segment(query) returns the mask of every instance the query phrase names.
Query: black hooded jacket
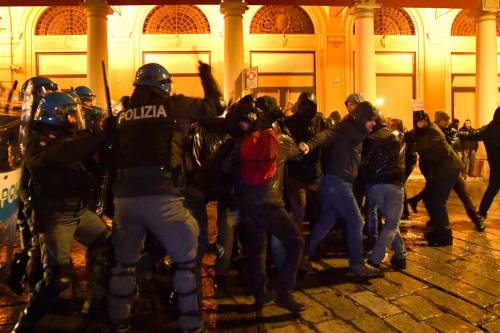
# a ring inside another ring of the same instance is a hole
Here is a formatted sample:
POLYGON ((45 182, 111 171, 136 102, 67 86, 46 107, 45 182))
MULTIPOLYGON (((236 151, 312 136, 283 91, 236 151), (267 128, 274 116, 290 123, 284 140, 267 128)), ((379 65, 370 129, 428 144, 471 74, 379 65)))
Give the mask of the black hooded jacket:
POLYGON ((324 148, 323 151, 322 167, 324 173, 334 175, 352 183, 357 176, 361 158, 362 144, 369 134, 365 126, 367 121, 377 119, 377 113, 371 104, 367 102, 361 102, 357 108, 336 126, 325 130, 319 133, 305 143, 306 143, 311 151, 318 147, 324 148))
POLYGON ((362 159, 360 170, 360 174, 361 178, 365 184, 377 184, 381 183, 402 186, 405 181, 405 159, 406 145, 404 141, 404 134, 398 130, 393 131, 381 123, 365 141, 363 146, 362 159))
POLYGON ((459 135, 462 140, 470 140, 483 141, 485 146, 487 155, 488 161, 490 165, 491 173, 495 172, 500 173, 500 106, 495 111, 493 119, 488 125, 484 126, 475 132, 474 133, 466 132, 460 132, 459 135))
MULTIPOLYGON (((321 131, 327 128, 325 120, 321 116, 316 113, 311 117, 302 113, 300 108, 296 113, 285 120, 285 124, 295 142, 305 142, 321 131)), ((321 174, 321 149, 316 149, 308 154, 300 161, 290 161, 288 164, 288 176, 294 179, 308 183, 313 183, 321 174)))

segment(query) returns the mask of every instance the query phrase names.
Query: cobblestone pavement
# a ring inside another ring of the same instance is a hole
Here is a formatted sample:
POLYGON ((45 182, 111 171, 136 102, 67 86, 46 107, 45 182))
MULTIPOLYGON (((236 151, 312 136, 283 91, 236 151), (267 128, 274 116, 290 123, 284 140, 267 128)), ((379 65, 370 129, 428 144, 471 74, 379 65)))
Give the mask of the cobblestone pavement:
MULTIPOLYGON (((248 291, 245 266, 241 268, 242 275, 235 270, 224 288, 214 289, 212 280, 214 255, 206 255, 202 272, 204 319, 206 327, 212 332, 305 332, 437 332, 500 332, 500 200, 497 196, 491 209, 486 231, 482 233, 475 231, 457 197, 453 193, 448 204, 454 233, 454 246, 435 248, 427 247, 422 237, 423 229, 426 219, 425 208, 421 206, 418 214, 412 214, 411 220, 402 222, 402 230, 409 252, 407 270, 399 272, 388 269, 385 277, 358 283, 344 279, 347 263, 346 255, 338 246, 326 249, 326 257, 313 263, 315 271, 304 280, 300 280, 295 294, 298 301, 307 304, 307 309, 297 319, 272 303, 258 313, 248 311, 248 306, 253 300, 248 291)), ((41 332, 100 332, 98 328, 87 323, 78 311, 86 292, 83 249, 77 245, 73 261, 76 273, 76 297, 69 292, 63 295, 68 301, 56 313, 46 316, 39 325, 41 332)), ((175 317, 168 308, 165 295, 157 294, 153 301, 138 299, 134 313, 134 332, 171 332, 175 326, 175 317)), ((4 286, 0 286, 0 332, 9 332, 24 304, 24 298, 11 293, 4 286)), ((477 205, 487 183, 475 180, 466 182, 477 205)), ((412 180, 407 191, 410 196, 423 188, 423 181, 412 180)), ((210 213, 211 241, 215 238, 214 223, 214 210, 211 206, 210 213)))

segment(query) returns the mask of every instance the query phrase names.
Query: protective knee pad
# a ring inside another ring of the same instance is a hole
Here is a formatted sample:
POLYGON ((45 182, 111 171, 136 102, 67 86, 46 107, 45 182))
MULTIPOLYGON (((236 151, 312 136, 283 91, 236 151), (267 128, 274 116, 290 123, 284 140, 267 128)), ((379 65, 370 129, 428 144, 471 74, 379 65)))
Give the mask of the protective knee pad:
POLYGON ((136 283, 135 270, 135 264, 116 264, 111 270, 111 278, 109 292, 109 296, 116 298, 128 298, 133 296, 135 289, 136 283))
POLYGON ((176 262, 175 266, 174 283, 174 288, 176 289, 178 298, 180 315, 201 318, 201 304, 200 283, 200 279, 198 265, 198 261, 194 258, 193 260, 182 262, 176 262))
POLYGON ((106 235, 98 242, 94 242, 94 244, 87 249, 86 260, 87 258, 87 269, 89 276, 93 302, 104 302, 105 299, 108 293, 108 286, 111 275, 111 265, 113 258, 113 250, 110 237, 106 235))
POLYGON ((111 274, 111 265, 113 258, 113 249, 110 236, 106 234, 100 241, 96 242, 91 246, 87 250, 87 268, 91 275, 92 280, 97 283, 107 287, 111 274))

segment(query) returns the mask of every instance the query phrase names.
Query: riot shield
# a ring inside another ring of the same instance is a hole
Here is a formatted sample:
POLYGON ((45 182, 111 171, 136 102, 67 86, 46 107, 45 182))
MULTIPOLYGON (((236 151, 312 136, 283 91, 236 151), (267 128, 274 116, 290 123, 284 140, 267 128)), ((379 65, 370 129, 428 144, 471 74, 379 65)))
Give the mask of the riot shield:
POLYGON ((24 149, 26 142, 27 131, 22 124, 23 122, 22 116, 23 112, 28 112, 31 116, 31 111, 32 97, 30 92, 25 95, 21 103, 17 97, 17 92, 0 87, 0 279, 3 280, 7 274, 12 258, 13 248, 16 232, 16 227, 19 204, 19 191, 22 169, 24 149))

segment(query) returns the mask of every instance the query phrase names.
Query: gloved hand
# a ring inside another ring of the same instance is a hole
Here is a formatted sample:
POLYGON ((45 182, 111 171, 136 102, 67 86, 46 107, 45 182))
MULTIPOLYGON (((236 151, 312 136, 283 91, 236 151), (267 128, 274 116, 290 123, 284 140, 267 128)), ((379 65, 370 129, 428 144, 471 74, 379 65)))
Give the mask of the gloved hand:
POLYGON ((112 138, 115 133, 116 127, 116 117, 112 116, 108 116, 103 122, 103 132, 106 137, 108 140, 112 138))
POLYGON ((199 65, 199 70, 200 76, 205 77, 209 75, 211 75, 211 66, 208 64, 201 61, 198 61, 199 65))

